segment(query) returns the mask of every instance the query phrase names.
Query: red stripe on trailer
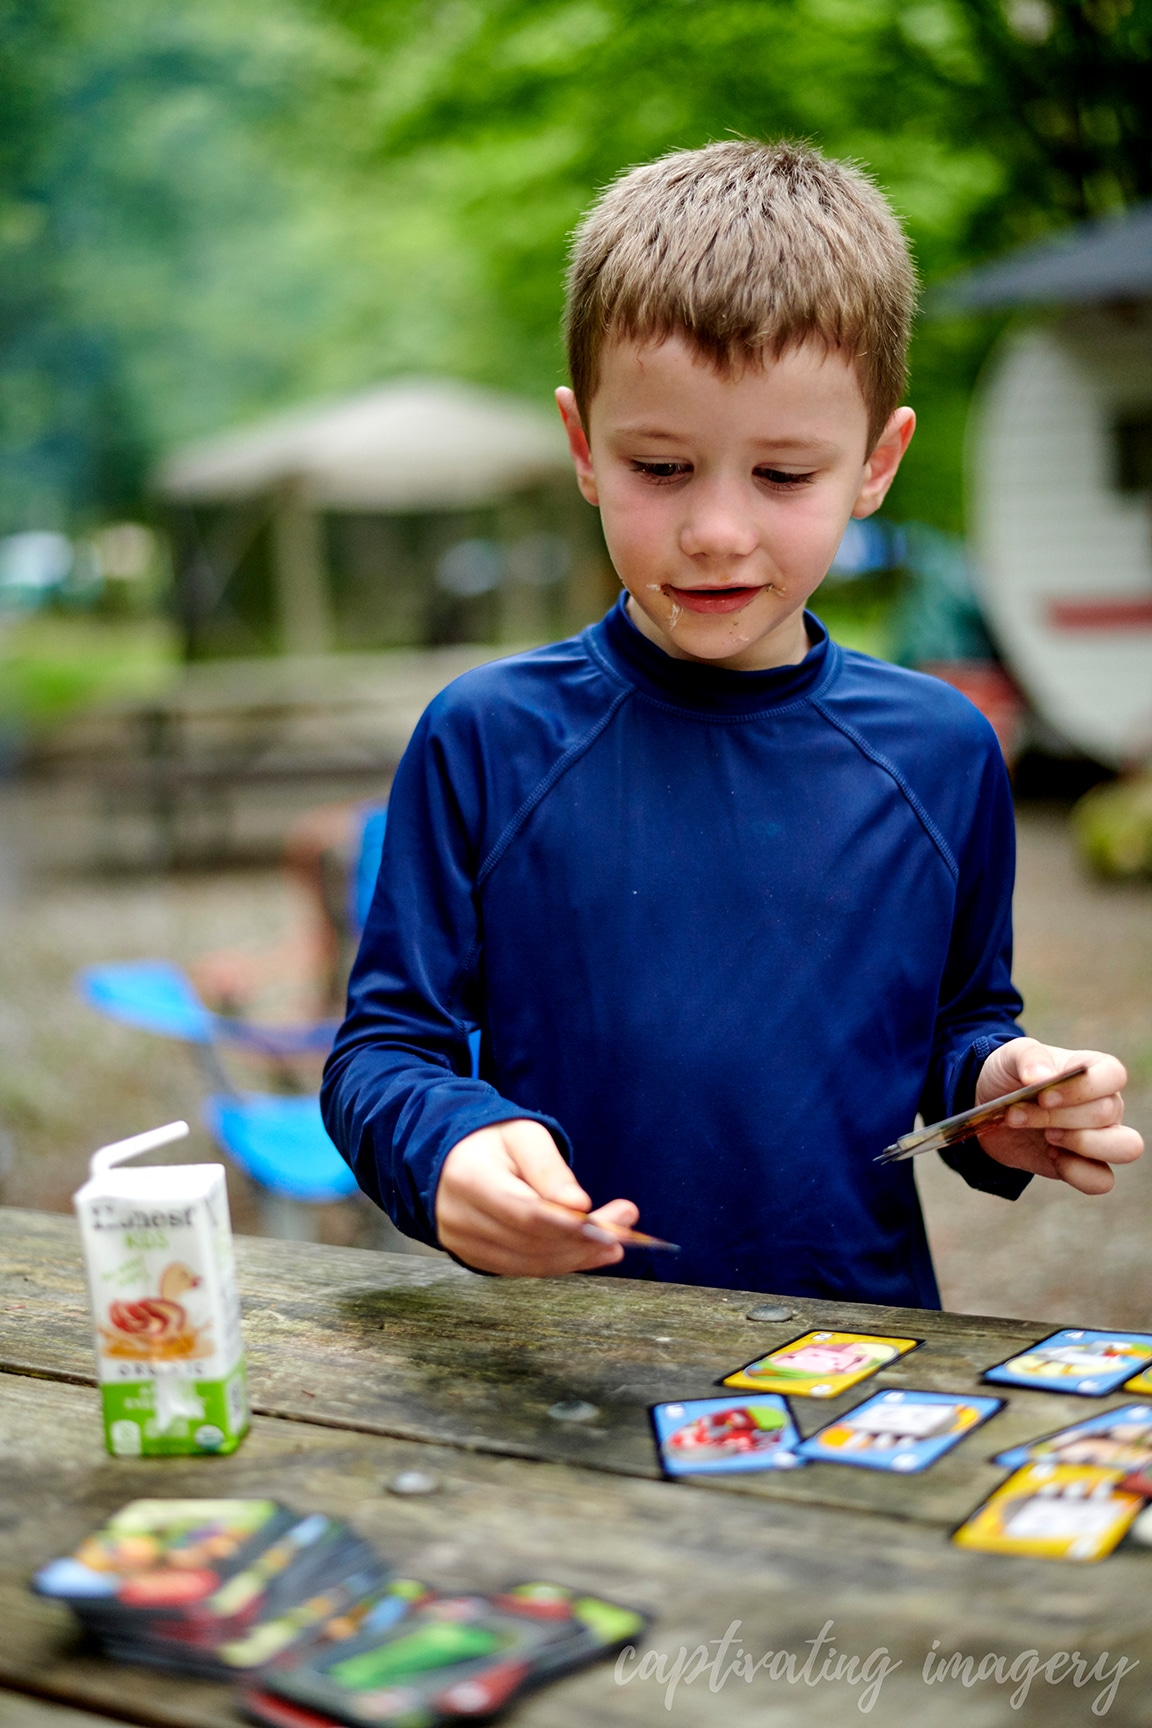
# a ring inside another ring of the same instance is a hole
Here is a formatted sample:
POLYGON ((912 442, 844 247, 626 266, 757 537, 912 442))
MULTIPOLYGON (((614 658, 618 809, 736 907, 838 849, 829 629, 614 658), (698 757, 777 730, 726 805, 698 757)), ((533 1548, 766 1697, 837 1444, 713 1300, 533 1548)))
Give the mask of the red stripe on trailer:
POLYGON ((1048 619, 1054 628, 1068 631, 1145 629, 1152 628, 1152 597, 1090 600, 1052 600, 1048 606, 1048 619))

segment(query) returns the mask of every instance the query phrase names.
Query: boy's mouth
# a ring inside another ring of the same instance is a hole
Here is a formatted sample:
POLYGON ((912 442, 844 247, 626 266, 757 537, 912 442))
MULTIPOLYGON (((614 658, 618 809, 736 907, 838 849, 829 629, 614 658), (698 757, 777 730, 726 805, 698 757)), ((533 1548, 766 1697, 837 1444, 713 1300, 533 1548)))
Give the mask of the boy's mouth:
POLYGON ((664 592, 678 605, 699 614, 721 614, 734 612, 745 606, 763 590, 760 585, 735 585, 719 587, 688 588, 665 584, 664 592))

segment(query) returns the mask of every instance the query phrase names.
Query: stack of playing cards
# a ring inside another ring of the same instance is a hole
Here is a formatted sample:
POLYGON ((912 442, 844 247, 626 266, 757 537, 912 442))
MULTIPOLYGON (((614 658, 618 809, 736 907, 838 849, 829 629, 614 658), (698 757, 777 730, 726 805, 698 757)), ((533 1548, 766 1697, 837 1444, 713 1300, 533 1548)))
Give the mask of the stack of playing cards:
POLYGON ((36 1592, 67 1604, 114 1658, 210 1677, 231 1678, 262 1665, 306 1635, 314 1627, 381 1586, 389 1569, 345 1523, 319 1514, 301 1515, 269 1499, 245 1500, 143 1500, 130 1503, 84 1541, 72 1555, 49 1562, 33 1578, 36 1592))
POLYGON ((68 1605, 115 1659, 150 1664, 175 1673, 241 1681, 243 1707, 259 1721, 280 1728, 323 1728, 346 1723, 384 1728, 426 1728, 455 1719, 491 1715, 527 1689, 596 1660, 642 1634, 646 1617, 626 1607, 549 1583, 521 1583, 498 1595, 439 1594, 424 1583, 393 1577, 385 1563, 345 1523, 322 1514, 301 1515, 271 1499, 140 1501, 127 1505, 65 1557, 48 1562, 34 1577, 33 1589, 68 1605))
POLYGON ((488 1718, 529 1689, 586 1665, 636 1639, 645 1627, 644 1617, 631 1609, 547 1583, 525 1583, 495 1595, 436 1593, 409 1581, 396 1581, 351 1613, 336 1615, 304 1649, 279 1660, 243 1689, 242 1702, 248 1715, 271 1728, 430 1728, 462 1718, 488 1718))

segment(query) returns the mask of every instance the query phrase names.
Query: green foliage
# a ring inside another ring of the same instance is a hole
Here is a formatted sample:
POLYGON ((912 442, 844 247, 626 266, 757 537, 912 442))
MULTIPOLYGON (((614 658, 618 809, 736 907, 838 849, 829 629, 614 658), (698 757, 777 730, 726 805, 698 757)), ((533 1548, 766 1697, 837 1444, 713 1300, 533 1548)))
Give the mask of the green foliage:
POLYGON ((951 68, 937 55, 932 59, 960 132, 976 127, 988 147, 1011 165, 1002 213, 1016 230, 1048 226, 1053 214, 1080 219, 1152 196, 1152 104, 1149 100, 1149 67, 1152 63, 1152 4, 1147 0, 984 0, 962 0, 958 10, 969 42, 968 64, 951 68))
POLYGON ((0 637, 0 738, 10 729, 38 728, 99 700, 148 697, 161 691, 178 672, 179 646, 175 631, 161 619, 125 621, 45 613, 9 625, 0 637))
MULTIPOLYGON (((727 135, 800 136, 869 165, 906 221, 925 282, 1068 219, 1152 194, 1152 106, 1146 99, 1152 0, 244 0, 0 0, 0 527, 82 525, 143 506, 147 469, 163 448, 281 403, 407 371, 447 371, 541 395, 563 376, 558 330, 566 236, 598 186, 640 159, 727 135)), ((890 508, 953 529, 962 521, 960 453, 968 394, 996 327, 980 322, 921 325, 913 347, 913 399, 923 423, 890 508)))
MULTIPOLYGON (((1147 65, 1152 0, 902 0, 484 0, 332 0, 331 13, 375 48, 390 71, 382 103, 379 145, 385 171, 438 164, 455 231, 482 270, 485 295, 473 302, 473 372, 538 392, 564 377, 558 327, 566 236, 598 186, 633 163, 728 135, 803 137, 871 168, 906 222, 925 283, 1062 220, 1148 193, 1152 107, 1137 94, 1147 65)), ((920 324, 912 350, 912 399, 922 422, 889 509, 955 530, 963 527, 962 448, 970 390, 999 326, 986 320, 920 324)))
POLYGON ((0 529, 65 524, 138 508, 147 464, 164 444, 217 427, 264 403, 283 398, 323 373, 332 332, 341 328, 344 287, 337 255, 351 216, 350 176, 332 111, 340 84, 354 88, 357 58, 342 37, 274 0, 249 0, 242 11, 216 0, 2 0, 0 27, 0 529))
POLYGON ((1101 876, 1122 879, 1152 876, 1152 773, 1144 772, 1096 787, 1083 796, 1072 810, 1072 827, 1082 857, 1092 870, 1101 876))

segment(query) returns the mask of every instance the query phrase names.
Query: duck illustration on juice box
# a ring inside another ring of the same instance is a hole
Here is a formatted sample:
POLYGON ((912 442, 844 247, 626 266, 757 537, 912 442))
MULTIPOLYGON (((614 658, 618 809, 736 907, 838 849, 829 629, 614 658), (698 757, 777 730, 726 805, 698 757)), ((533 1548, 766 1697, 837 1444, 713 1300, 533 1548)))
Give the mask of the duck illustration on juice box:
POLYGON ((115 1456, 176 1455, 234 1452, 249 1427, 246 1372, 224 1171, 219 1163, 123 1169, 123 1161, 188 1134, 186 1123, 175 1123, 102 1149, 92 1157, 90 1178, 74 1197, 87 1267, 107 1447, 115 1456))

